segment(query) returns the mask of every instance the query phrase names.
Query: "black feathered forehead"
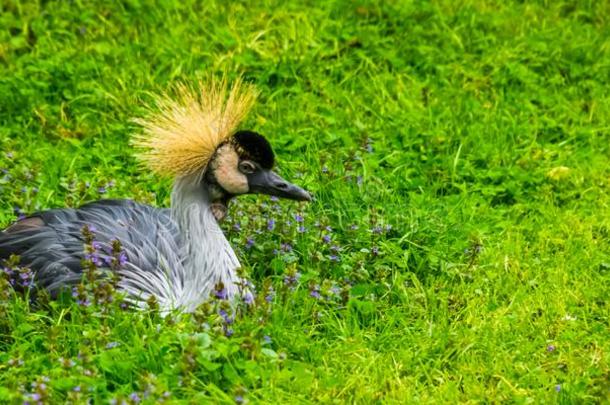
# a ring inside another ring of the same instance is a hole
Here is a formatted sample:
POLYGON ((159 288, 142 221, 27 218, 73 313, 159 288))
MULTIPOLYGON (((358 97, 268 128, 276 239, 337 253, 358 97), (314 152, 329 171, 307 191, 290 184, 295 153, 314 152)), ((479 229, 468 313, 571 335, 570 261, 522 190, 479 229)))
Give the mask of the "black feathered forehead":
POLYGON ((256 162, 266 169, 271 169, 274 164, 274 154, 270 144, 263 136, 255 132, 246 130, 242 130, 235 133, 232 137, 232 141, 239 156, 243 159, 248 159, 256 162))

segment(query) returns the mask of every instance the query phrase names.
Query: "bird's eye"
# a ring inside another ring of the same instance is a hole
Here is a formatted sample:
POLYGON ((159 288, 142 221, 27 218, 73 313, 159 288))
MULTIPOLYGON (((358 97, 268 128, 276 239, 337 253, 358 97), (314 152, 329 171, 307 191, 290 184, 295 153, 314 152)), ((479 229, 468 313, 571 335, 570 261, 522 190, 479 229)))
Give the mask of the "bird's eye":
POLYGON ((240 171, 245 174, 250 174, 255 172, 256 171, 256 167, 252 162, 248 161, 244 161, 240 162, 239 167, 240 171))

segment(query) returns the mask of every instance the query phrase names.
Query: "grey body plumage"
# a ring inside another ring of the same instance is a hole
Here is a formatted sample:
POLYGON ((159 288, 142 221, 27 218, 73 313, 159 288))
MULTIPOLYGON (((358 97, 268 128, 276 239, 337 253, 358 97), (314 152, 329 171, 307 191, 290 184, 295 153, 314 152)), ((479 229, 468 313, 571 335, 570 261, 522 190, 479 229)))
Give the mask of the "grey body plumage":
MULTIPOLYGON (((172 209, 161 209, 127 200, 103 200, 88 204, 76 209, 58 209, 43 212, 32 217, 40 219, 44 225, 27 229, 0 233, 0 258, 8 258, 12 253, 20 256, 22 265, 30 268, 35 275, 34 281, 37 288, 45 288, 54 296, 60 291, 81 282, 83 274, 82 262, 85 257, 83 227, 92 229, 101 252, 109 252, 113 241, 118 239, 126 255, 126 261, 118 271, 118 288, 126 293, 129 301, 140 307, 153 295, 163 310, 181 309, 191 311, 207 298, 218 283, 224 283, 228 296, 236 296, 241 285, 237 272, 239 263, 210 208, 209 197, 201 187, 190 187, 188 183, 177 182, 172 198, 174 205, 172 209)), ((101 271, 112 271, 102 266, 101 271)))
MULTIPOLYGON (((161 267, 164 261, 172 261, 172 268, 180 268, 182 264, 183 241, 175 221, 171 220, 170 209, 160 209, 127 200, 103 200, 85 205, 77 209, 56 209, 43 212, 32 216, 41 220, 43 225, 13 232, 7 231, 0 233, 0 258, 7 258, 12 254, 19 255, 22 265, 30 268, 35 274, 35 286, 47 289, 52 295, 56 295, 61 289, 79 283, 82 279, 85 240, 83 234, 83 227, 88 227, 94 231, 95 239, 100 245, 102 251, 109 251, 113 240, 119 240, 128 258, 125 268, 126 273, 137 271, 152 272, 161 267)), ((152 288, 143 283, 140 287, 143 293, 152 293, 152 288)), ((129 288, 133 280, 125 279, 125 287, 129 288)), ((175 281, 179 285, 182 281, 178 276, 175 281)), ((156 291, 156 295, 160 295, 161 291, 156 291)))

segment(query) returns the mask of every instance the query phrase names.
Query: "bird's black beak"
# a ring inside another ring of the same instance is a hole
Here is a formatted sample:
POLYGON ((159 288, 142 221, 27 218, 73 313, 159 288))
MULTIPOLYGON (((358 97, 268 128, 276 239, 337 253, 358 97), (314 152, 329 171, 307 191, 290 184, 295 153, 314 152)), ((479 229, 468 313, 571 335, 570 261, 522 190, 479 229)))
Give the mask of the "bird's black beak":
POLYGON ((259 170, 254 173, 248 175, 249 193, 258 193, 290 199, 300 201, 311 201, 312 197, 309 193, 300 187, 285 180, 280 176, 271 170, 259 170))

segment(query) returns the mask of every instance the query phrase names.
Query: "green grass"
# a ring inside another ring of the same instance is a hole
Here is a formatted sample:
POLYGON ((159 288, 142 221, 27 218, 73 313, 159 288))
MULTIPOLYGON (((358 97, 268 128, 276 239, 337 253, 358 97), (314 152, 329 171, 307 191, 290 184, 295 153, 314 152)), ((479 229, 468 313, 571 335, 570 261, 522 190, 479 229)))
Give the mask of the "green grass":
POLYGON ((159 1, 153 8, 146 2, 25 1, 5 0, 0 5, 0 150, 0 226, 15 220, 15 206, 26 212, 80 204, 103 197, 126 198, 167 206, 170 183, 138 169, 127 140, 135 128, 131 122, 150 98, 176 80, 193 80, 211 74, 243 75, 261 90, 261 100, 246 125, 268 136, 275 148, 282 174, 314 192, 317 201, 306 206, 283 201, 277 209, 265 198, 246 197, 234 204, 226 228, 244 266, 261 292, 255 307, 241 313, 231 338, 223 336, 217 315, 169 317, 59 302, 33 307, 5 287, 0 302, 0 402, 19 403, 38 392, 45 402, 106 403, 113 398, 134 402, 132 392, 154 404, 168 390, 170 403, 233 402, 240 395, 252 403, 437 403, 442 402, 591 403, 610 402, 610 8, 606 2, 586 1, 511 2, 491 1, 379 2, 372 1, 284 2, 159 1), (294 292, 283 286, 284 275, 297 270, 302 276, 294 292), (293 214, 303 214, 307 233, 297 233, 293 214), (322 237, 328 233, 339 250, 339 263, 322 237), (317 283, 330 300, 312 298, 310 292, 317 283), (262 299, 272 284, 277 292, 271 305, 262 299), (294 251, 275 255, 282 243, 291 243, 294 251), (275 230, 266 231, 266 219, 277 219, 275 230), (248 236, 256 239, 254 248, 245 248, 248 236), (103 196, 97 189, 115 181, 103 196), (338 297, 329 292, 332 285, 341 289, 338 297))

